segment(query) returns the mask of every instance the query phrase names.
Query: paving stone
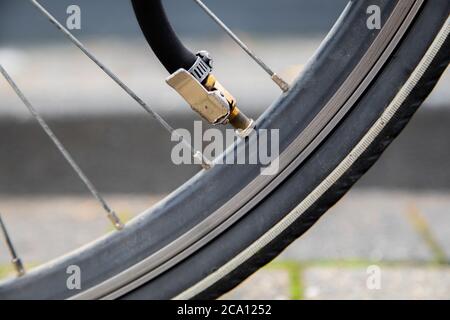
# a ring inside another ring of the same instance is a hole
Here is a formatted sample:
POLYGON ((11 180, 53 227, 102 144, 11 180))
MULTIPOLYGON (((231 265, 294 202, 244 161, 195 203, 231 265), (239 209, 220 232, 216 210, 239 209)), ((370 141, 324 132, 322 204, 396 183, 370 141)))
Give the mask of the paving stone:
MULTIPOLYGON (((419 198, 433 200, 434 195, 423 195, 412 193, 367 191, 353 190, 333 208, 323 216, 321 220, 301 238, 295 242, 281 255, 280 259, 297 260, 363 259, 378 261, 394 261, 403 260, 430 261, 433 257, 429 248, 408 220, 406 213, 411 203, 419 198)), ((443 201, 440 210, 443 212, 448 209, 443 201)))
POLYGON ((240 300, 244 299, 257 300, 288 300, 290 297, 290 285, 288 272, 283 270, 271 270, 263 269, 253 275, 238 287, 225 295, 220 299, 225 300, 240 300))
POLYGON ((379 289, 368 289, 367 283, 368 279, 367 269, 363 268, 354 269, 352 268, 315 267, 304 271, 303 278, 306 299, 386 299, 390 300, 405 299, 450 299, 450 267, 436 268, 381 267, 381 285, 379 289))
POLYGON ((445 254, 447 261, 450 261, 450 196, 442 194, 440 195, 435 195, 427 197, 420 197, 415 200, 414 207, 418 209, 418 212, 425 220, 433 238, 441 251, 445 254))

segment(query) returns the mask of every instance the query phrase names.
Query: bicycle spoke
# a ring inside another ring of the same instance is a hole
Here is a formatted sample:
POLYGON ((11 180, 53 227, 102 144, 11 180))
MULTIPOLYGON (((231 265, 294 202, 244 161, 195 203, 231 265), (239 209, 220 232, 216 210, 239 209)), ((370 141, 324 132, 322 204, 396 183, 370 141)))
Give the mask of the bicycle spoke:
POLYGON ((206 13, 209 16, 238 44, 266 73, 268 73, 272 80, 280 87, 282 91, 287 92, 289 89, 289 84, 285 81, 278 75, 260 58, 230 29, 227 25, 200 0, 194 0, 206 13))
POLYGON ((70 41, 74 44, 89 58, 126 92, 129 96, 135 100, 145 111, 156 119, 169 133, 173 135, 191 151, 193 157, 200 160, 203 168, 208 169, 212 167, 212 163, 199 151, 194 150, 192 146, 170 126, 170 124, 152 108, 148 105, 130 88, 122 81, 105 65, 96 58, 75 36, 60 23, 36 0, 30 0, 33 5, 42 13, 64 34, 68 37, 70 41))
POLYGON ((12 88, 28 109, 29 111, 56 146, 57 148, 76 173, 92 194, 100 203, 106 212, 108 217, 111 221, 116 229, 120 231, 123 227, 123 224, 105 200, 100 194, 92 183, 84 173, 70 154, 37 111, 25 96, 0 63, 0 72, 12 88))
POLYGON ((7 246, 11 256, 11 261, 15 270, 16 270, 17 274, 19 277, 24 275, 25 273, 25 269, 20 258, 17 253, 10 237, 7 229, 2 217, 2 215, 0 212, 0 228, 4 237, 5 242, 7 246))

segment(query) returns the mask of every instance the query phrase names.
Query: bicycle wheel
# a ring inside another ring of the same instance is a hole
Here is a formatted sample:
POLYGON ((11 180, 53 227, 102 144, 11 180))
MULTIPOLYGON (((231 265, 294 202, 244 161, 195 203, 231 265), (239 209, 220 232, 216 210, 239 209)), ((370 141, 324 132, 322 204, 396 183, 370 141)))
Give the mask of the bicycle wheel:
MULTIPOLYGON (((236 285, 275 256, 312 226, 370 167, 403 128, 438 80, 449 62, 449 4, 447 0, 424 0, 374 1, 359 0, 350 2, 332 30, 301 76, 257 121, 258 128, 280 129, 280 154, 278 175, 262 175, 259 165, 221 165, 201 172, 155 207, 142 214, 120 231, 109 235, 77 251, 32 271, 23 277, 0 284, 0 299, 119 299, 216 298, 236 285), (77 265, 82 271, 82 289, 73 291, 67 288, 67 267, 77 265), (367 24, 367 7, 378 5, 385 19, 380 29, 368 29, 367 24)), ((247 144, 249 140, 242 140, 227 152, 238 152, 239 144, 247 144)))

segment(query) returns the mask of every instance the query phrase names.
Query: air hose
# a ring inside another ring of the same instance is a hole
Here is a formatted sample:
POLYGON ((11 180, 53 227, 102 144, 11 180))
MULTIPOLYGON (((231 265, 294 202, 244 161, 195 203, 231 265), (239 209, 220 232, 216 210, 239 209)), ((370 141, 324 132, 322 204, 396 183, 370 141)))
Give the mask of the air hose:
POLYGON ((139 24, 146 39, 156 56, 171 75, 166 82, 172 87, 191 105, 192 109, 198 113, 211 124, 231 124, 241 136, 246 136, 253 130, 254 122, 240 111, 237 106, 236 100, 216 79, 212 73, 212 60, 206 51, 201 51, 195 54, 185 47, 178 37, 170 23, 161 0, 131 0, 139 24))
POLYGON ((195 54, 185 47, 179 39, 169 21, 166 14, 161 0, 132 0, 132 4, 140 26, 146 39, 154 52, 160 61, 168 71, 171 74, 182 68, 189 70, 195 62, 197 58, 195 54))

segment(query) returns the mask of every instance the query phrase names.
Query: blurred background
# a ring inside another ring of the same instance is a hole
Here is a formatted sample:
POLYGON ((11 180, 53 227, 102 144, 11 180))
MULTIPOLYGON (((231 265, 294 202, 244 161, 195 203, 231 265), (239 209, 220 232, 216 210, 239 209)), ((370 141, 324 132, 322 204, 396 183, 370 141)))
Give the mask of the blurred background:
MULTIPOLYGON (((375 166, 344 199, 299 241, 290 246, 279 258, 225 297, 231 299, 263 299, 404 298, 450 298, 450 128, 450 76, 447 71, 440 83, 407 128, 375 166), (367 268, 374 265, 382 269, 382 287, 378 290, 367 289, 367 268)), ((174 166, 170 159, 172 145, 166 132, 59 32, 27 1, 1 0, 0 5, 0 62, 9 72, 27 96, 48 121, 58 136, 124 220, 131 219, 182 184, 200 169, 195 166, 174 166)), ((0 78, 0 208, 17 248, 28 267, 37 266, 90 241, 111 230, 103 213, 4 80, 0 78)), ((175 92, 165 84, 166 72, 145 43, 128 0, 41 0, 42 4, 62 22, 68 19, 68 5, 77 4, 81 9, 81 30, 72 30, 92 52, 176 128, 191 129, 197 117, 175 92)), ((320 44, 346 4, 347 0, 267 0, 225 1, 211 0, 206 3, 262 57, 287 79, 293 80, 320 44)), ((190 1, 165 0, 169 16, 179 34, 193 51, 207 49, 215 59, 216 74, 252 116, 257 117, 277 98, 279 91, 253 61, 242 51, 190 1)), ((0 278, 10 274, 9 257, 5 246, 0 243, 0 278)))

